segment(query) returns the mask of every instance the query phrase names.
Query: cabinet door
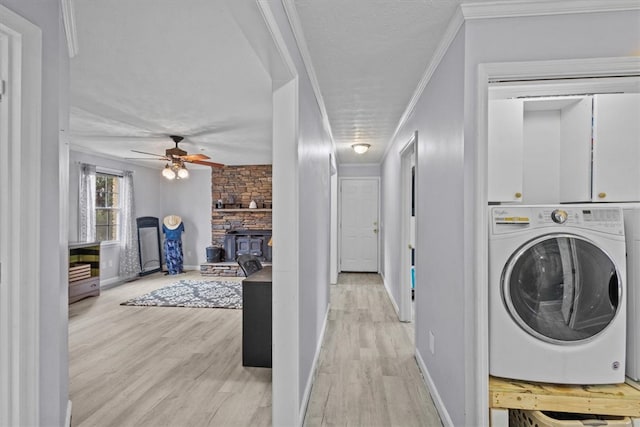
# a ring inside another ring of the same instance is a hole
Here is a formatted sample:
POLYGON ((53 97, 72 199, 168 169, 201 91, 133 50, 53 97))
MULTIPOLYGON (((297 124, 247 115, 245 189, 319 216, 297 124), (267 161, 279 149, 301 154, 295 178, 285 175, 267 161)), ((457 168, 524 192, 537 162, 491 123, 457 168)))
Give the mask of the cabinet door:
POLYGON ((592 201, 615 202, 640 201, 640 94, 604 94, 594 96, 593 155, 593 182, 592 201))
POLYGON ((587 202, 591 200, 591 192, 592 118, 592 97, 588 96, 580 99, 574 103, 562 108, 561 115, 560 172, 559 170, 560 201, 565 203, 570 202, 587 202))
POLYGON ((522 198, 523 170, 523 100, 495 100, 489 101, 488 112, 488 201, 493 202, 520 202, 522 198))

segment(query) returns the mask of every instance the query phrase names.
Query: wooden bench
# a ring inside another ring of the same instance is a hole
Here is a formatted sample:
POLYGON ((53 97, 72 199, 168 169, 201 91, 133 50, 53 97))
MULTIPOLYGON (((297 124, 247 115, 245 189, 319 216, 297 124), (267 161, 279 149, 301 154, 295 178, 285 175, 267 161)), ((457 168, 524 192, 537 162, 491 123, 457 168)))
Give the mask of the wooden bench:
POLYGON ((634 427, 640 427, 640 385, 629 380, 624 384, 604 385, 565 385, 530 382, 490 377, 489 382, 489 403, 492 427, 508 427, 508 409, 515 409, 564 412, 604 415, 625 416, 632 418, 634 427))

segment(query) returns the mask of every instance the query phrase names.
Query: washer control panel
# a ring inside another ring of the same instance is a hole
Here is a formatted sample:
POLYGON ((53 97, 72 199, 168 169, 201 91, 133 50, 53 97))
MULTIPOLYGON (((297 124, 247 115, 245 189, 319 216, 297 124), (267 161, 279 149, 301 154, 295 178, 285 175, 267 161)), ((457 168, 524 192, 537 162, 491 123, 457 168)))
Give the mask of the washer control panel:
POLYGON ((491 212, 492 230, 494 234, 500 234, 520 231, 532 228, 549 227, 574 227, 599 231, 611 234, 624 235, 624 229, 622 209, 618 207, 597 205, 559 205, 554 206, 500 206, 492 207, 491 212))

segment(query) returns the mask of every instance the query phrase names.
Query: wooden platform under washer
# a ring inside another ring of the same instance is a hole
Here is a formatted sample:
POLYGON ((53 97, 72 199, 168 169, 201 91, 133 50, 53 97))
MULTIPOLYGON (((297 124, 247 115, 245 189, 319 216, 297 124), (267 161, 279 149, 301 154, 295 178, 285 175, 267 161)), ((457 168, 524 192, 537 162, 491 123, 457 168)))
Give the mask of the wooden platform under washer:
POLYGON ((565 385, 519 381, 494 377, 490 377, 489 384, 489 406, 493 409, 519 409, 605 415, 626 416, 633 418, 640 418, 640 390, 635 384, 629 383, 606 385, 565 385))

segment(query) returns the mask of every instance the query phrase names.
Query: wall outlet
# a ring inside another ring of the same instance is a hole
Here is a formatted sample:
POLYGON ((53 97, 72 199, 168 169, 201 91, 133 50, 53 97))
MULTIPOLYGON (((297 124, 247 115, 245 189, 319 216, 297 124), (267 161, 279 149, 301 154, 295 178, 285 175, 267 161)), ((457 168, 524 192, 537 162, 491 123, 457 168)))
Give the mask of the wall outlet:
POLYGON ((435 353, 435 337, 432 331, 429 331, 429 348, 432 355, 436 354, 435 353))
POLYGON ((113 260, 109 260, 108 262, 108 266, 111 267, 113 267, 113 260))

